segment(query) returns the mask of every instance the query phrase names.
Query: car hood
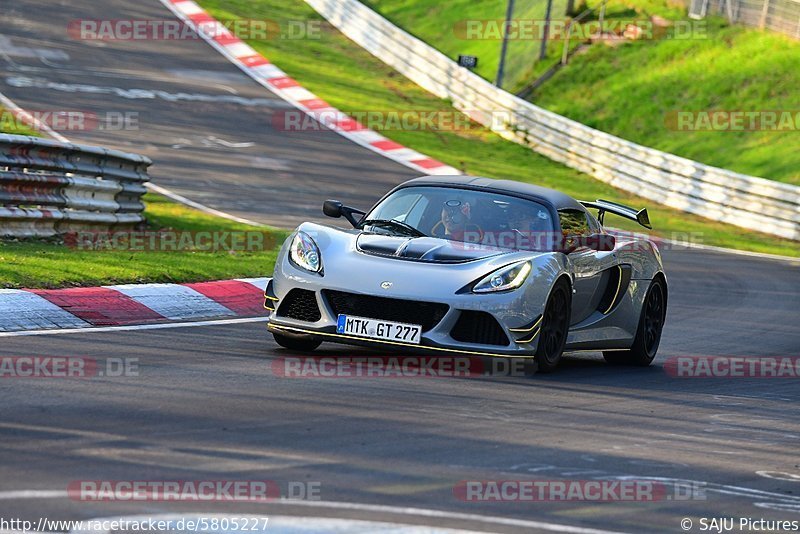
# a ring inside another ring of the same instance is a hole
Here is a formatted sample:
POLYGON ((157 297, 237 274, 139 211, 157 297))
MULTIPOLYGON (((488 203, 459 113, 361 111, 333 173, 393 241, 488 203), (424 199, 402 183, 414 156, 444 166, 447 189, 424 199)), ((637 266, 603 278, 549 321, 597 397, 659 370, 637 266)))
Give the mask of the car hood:
POLYGON ((415 238, 362 233, 357 238, 356 243, 358 250, 364 253, 407 260, 412 260, 436 263, 461 263, 509 253, 510 250, 476 244, 466 243, 431 237, 419 237, 415 238))
POLYGON ((536 284, 540 277, 549 277, 564 270, 565 257, 562 253, 517 251, 481 246, 473 246, 432 238, 413 238, 368 234, 355 229, 346 229, 306 221, 298 229, 314 240, 319 248, 324 274, 312 274, 295 267, 288 258, 292 236, 285 242, 275 269, 276 280, 287 279, 293 284, 303 284, 307 287, 318 287, 363 293, 378 292, 383 296, 404 299, 418 299, 423 295, 456 295, 460 290, 500 268, 515 262, 525 260, 531 261, 533 269, 528 284, 536 284), (439 257, 438 261, 409 258, 393 255, 406 241, 411 241, 405 251, 406 255, 418 247, 427 251, 419 257, 439 257), (358 249, 366 244, 374 249, 370 252, 358 249), (386 290, 382 284, 387 281, 393 284, 386 290), (385 249, 378 246, 379 239, 383 240, 385 249), (462 259, 445 261, 440 260, 448 257, 462 259))

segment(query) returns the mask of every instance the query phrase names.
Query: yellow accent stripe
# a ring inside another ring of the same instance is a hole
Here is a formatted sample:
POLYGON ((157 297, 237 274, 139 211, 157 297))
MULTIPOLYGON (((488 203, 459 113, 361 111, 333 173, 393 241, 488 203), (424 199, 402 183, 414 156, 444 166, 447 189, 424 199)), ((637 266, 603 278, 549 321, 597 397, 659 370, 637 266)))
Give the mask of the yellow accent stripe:
POLYGON ((517 340, 516 343, 520 344, 529 343, 533 341, 537 336, 540 332, 541 329, 537 329, 529 338, 525 339, 517 340))
POLYGON ((276 301, 280 300, 279 298, 270 296, 269 295, 265 295, 265 298, 271 300, 276 301))
POLYGON ((541 322, 543 318, 543 316, 541 316, 534 325, 529 328, 509 328, 509 331, 514 332, 526 333, 534 330, 541 322))
POLYGON ((619 264, 618 267, 619 272, 618 279, 618 284, 615 293, 614 297, 611 301, 608 308, 603 313, 604 315, 609 313, 616 301, 619 294, 623 272, 622 268, 619 264))
POLYGON ((564 351, 564 354, 577 353, 595 353, 602 352, 620 352, 624 351, 626 352, 631 349, 617 349, 619 348, 609 349, 600 348, 592 349, 570 349, 566 348, 564 351))
POLYGON ((441 351, 454 353, 507 358, 533 358, 533 356, 504 354, 481 352, 457 349, 452 349, 440 347, 436 347, 380 340, 334 333, 319 332, 300 328, 273 324, 269 322, 268 329, 273 329, 293 331, 314 335, 357 340, 419 349, 441 351))

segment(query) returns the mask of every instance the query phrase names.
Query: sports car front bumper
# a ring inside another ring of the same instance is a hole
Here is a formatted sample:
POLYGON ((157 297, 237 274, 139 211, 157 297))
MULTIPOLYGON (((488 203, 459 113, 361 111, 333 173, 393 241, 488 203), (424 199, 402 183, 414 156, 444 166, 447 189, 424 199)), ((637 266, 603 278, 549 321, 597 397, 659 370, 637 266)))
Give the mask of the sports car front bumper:
POLYGON ((279 256, 273 279, 267 289, 267 306, 272 309, 268 329, 276 333, 299 336, 314 335, 329 341, 350 344, 388 347, 449 353, 515 357, 532 357, 536 350, 541 315, 557 269, 536 270, 521 287, 512 291, 484 294, 458 292, 464 285, 502 266, 518 260, 516 255, 479 262, 483 265, 436 265, 363 255, 354 251, 349 258, 347 267, 327 268, 323 277, 295 267, 283 254, 279 256), (338 314, 350 315, 396 322, 422 325, 421 344, 372 339, 337 332, 338 314))

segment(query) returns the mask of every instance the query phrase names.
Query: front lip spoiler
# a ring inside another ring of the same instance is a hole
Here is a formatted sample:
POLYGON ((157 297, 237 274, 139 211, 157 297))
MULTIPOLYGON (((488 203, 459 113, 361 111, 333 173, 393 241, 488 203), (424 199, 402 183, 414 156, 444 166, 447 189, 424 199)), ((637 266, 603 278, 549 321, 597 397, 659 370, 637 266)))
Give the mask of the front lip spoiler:
MULTIPOLYGON (((291 333, 298 333, 331 338, 334 340, 343 340, 356 341, 360 344, 372 346, 378 346, 385 345, 397 347, 403 347, 419 351, 435 351, 459 354, 482 356, 505 358, 534 359, 534 355, 524 355, 516 353, 496 353, 485 351, 477 351, 451 348, 428 345, 420 345, 391 341, 375 340, 368 338, 315 330, 306 329, 293 326, 280 325, 270 321, 268 324, 268 330, 287 331, 291 333)), ((345 341, 338 341, 344 343, 348 343, 345 341)))

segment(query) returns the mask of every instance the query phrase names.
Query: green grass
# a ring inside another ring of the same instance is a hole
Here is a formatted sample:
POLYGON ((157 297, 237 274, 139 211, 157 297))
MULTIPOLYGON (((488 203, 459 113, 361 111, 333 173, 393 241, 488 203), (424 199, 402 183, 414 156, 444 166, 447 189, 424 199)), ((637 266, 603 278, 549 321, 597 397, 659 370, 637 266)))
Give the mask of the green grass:
MULTIPOLYGON (((607 11, 610 16, 621 15, 628 17, 635 15, 638 17, 646 17, 652 15, 657 15, 668 19, 675 20, 686 17, 689 0, 609 0, 607 3, 607 11)), ((591 6, 596 7, 600 5, 600 0, 591 0, 587 3, 591 6)))
MULTIPOLYGON (((657 235, 668 237, 680 237, 690 233, 705 244, 800 257, 800 247, 797 242, 777 238, 718 223, 663 207, 615 189, 588 176, 553 162, 527 148, 502 139, 484 128, 474 125, 465 131, 397 130, 382 132, 389 138, 441 160, 467 173, 539 184, 559 189, 573 196, 584 199, 604 198, 639 206, 648 206, 657 235)), ((391 69, 349 40, 327 24, 323 24, 320 39, 255 41, 249 43, 309 89, 335 106, 346 111, 451 110, 448 103, 433 96, 391 69)), ((301 0, 202 0, 201 4, 219 19, 247 18, 289 20, 319 20, 319 16, 301 0)), ((617 219, 612 224, 631 230, 643 230, 634 223, 617 219)))
POLYGON ((246 251, 221 251, 217 252, 190 250, 170 251, 82 250, 72 248, 57 240, 0 240, 0 288, 52 288, 76 286, 90 286, 125 283, 170 282, 189 282, 246 277, 267 276, 271 274, 279 246, 287 235, 286 231, 269 228, 256 228, 215 217, 170 201, 159 195, 147 194, 145 215, 148 220, 147 231, 206 232, 264 232, 263 244, 246 251))
POLYGON ((40 136, 38 132, 22 123, 10 112, 1 106, 0 107, 0 133, 19 135, 23 135, 40 136))
MULTIPOLYGON (((800 184, 800 151, 796 150, 799 132, 742 131, 704 132, 676 131, 670 120, 677 111, 750 110, 799 110, 796 89, 800 84, 800 42, 778 34, 740 27, 728 27, 720 20, 707 20, 707 38, 687 40, 648 40, 628 43, 614 48, 601 45, 592 46, 588 53, 576 55, 569 64, 529 97, 536 104, 596 128, 635 142, 709 164, 748 174, 793 184, 800 184)), ((450 0, 365 0, 369 5, 394 22, 452 57, 460 53, 478 54, 481 62, 476 72, 488 80, 494 80, 500 49, 499 41, 464 40, 451 30, 459 19, 500 19, 504 18, 506 0, 450 0)), ((647 20, 653 14, 673 20, 687 20, 685 2, 678 0, 610 0, 607 10, 606 19, 647 20)), ((515 92, 542 71, 544 65, 532 65, 534 42, 512 41, 508 53, 509 74, 505 88, 515 92)), ((542 12, 543 0, 518 0, 514 17, 523 19, 532 13, 542 12)), ((558 47, 552 44, 547 64, 553 64, 558 47)), ((555 1, 554 17, 562 17, 563 7, 555 1)), ((598 6, 600 0, 590 0, 589 5, 598 6)))

